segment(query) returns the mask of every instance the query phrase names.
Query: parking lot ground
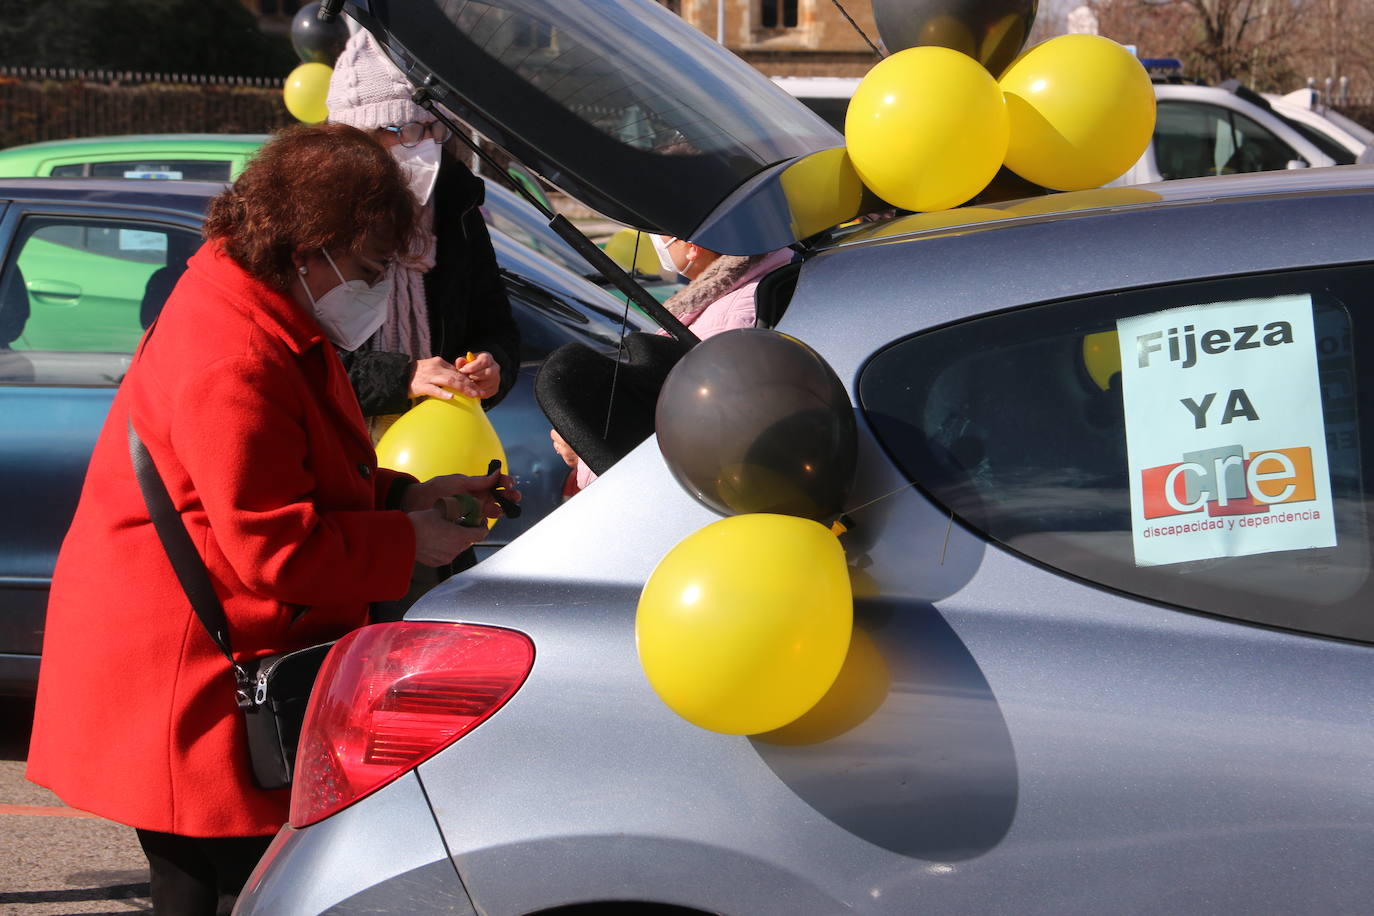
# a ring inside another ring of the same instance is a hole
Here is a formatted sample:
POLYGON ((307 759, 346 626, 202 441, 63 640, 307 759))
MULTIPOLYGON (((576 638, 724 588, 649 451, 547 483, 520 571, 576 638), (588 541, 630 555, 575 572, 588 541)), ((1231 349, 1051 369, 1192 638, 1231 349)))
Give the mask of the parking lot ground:
POLYGON ((67 807, 51 792, 26 781, 23 774, 33 711, 32 701, 0 698, 0 914, 7 916, 64 916, 68 914, 124 914, 151 911, 146 863, 132 829, 67 807))

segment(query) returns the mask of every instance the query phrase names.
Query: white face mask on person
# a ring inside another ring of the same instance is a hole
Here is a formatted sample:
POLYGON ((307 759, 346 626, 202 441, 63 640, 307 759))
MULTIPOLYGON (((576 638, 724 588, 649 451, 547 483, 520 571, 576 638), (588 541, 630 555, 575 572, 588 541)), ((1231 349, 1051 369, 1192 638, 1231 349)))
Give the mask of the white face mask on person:
POLYGON ((411 191, 421 206, 425 205, 432 194, 436 182, 441 160, 441 147, 431 138, 425 138, 413 147, 393 146, 390 151, 401 167, 411 191))
POLYGON ((682 271, 673 260, 669 246, 678 239, 665 237, 657 234, 652 234, 650 238, 664 274, 670 277, 674 277, 682 271))
POLYGON ((330 341, 340 348, 349 351, 357 350, 385 321, 394 279, 389 269, 375 285, 369 285, 363 280, 345 280, 338 268, 326 251, 320 250, 340 280, 340 284, 316 300, 305 282, 304 267, 301 272, 300 280, 317 318, 330 341))

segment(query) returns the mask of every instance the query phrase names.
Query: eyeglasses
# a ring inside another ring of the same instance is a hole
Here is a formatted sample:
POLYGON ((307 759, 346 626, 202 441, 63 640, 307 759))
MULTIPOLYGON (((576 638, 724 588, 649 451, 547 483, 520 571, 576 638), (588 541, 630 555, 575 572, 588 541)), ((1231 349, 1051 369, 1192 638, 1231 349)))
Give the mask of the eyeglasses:
POLYGON ((434 140, 438 144, 442 145, 452 136, 452 132, 449 128, 438 121, 425 124, 418 122, 411 122, 398 126, 389 126, 381 128, 396 134, 401 145, 407 148, 412 148, 428 137, 434 140))

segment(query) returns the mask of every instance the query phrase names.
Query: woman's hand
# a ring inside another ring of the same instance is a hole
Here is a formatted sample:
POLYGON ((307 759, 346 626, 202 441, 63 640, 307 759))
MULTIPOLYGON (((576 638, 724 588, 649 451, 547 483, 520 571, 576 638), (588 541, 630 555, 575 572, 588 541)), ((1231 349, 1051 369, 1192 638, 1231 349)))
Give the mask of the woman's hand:
POLYGON ((416 561, 426 566, 435 567, 450 563, 461 553, 487 536, 488 529, 485 524, 473 527, 459 525, 445 519, 440 510, 432 509, 408 512, 408 517, 414 529, 416 542, 416 561))
POLYGON ((415 361, 414 367, 408 393, 411 398, 431 396, 446 400, 454 397, 450 389, 472 397, 482 397, 478 387, 469 376, 458 371, 458 367, 438 356, 415 361))
POLYGON ((465 376, 477 393, 473 395, 484 399, 492 397, 500 390, 500 368, 488 351, 474 354, 471 359, 460 358, 455 364, 458 372, 465 376))
POLYGON ((519 503, 522 494, 515 488, 515 481, 509 475, 498 473, 480 477, 472 477, 456 474, 439 476, 423 482, 414 484, 406 489, 401 500, 403 510, 413 513, 432 508, 437 501, 443 497, 466 493, 477 499, 481 505, 483 518, 500 518, 503 513, 492 492, 499 489, 501 498, 519 503))
POLYGON ((550 436, 553 447, 563 461, 571 468, 576 468, 579 462, 579 458, 568 444, 556 430, 550 429, 550 436))

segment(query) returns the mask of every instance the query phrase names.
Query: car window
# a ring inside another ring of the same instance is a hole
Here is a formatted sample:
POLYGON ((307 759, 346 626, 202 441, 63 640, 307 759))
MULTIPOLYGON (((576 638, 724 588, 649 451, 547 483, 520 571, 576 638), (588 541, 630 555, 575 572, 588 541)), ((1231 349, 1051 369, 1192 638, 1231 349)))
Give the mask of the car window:
POLYGON ((230 163, 226 160, 155 160, 135 160, 120 162, 106 162, 92 163, 90 167, 90 177, 168 179, 226 181, 230 178, 230 163))
POLYGON ((841 97, 797 97, 799 101, 822 118, 839 132, 844 133, 849 98, 841 97))
POLYGON ((725 195, 769 165, 837 146, 843 138, 799 105, 786 104, 781 90, 727 49, 708 42, 688 24, 664 10, 629 0, 567 6, 543 2, 382 4, 372 10, 392 47, 400 47, 435 71, 437 97, 480 132, 503 137, 503 147, 542 176, 558 175, 560 188, 617 222, 683 234, 703 222, 725 195))
POLYGON ((226 160, 188 160, 144 159, 121 161, 66 164, 53 167, 48 173, 50 177, 80 177, 228 181, 231 173, 231 163, 226 160))
POLYGON ((1161 101, 1158 106, 1154 142, 1156 163, 1162 177, 1166 179, 1187 178, 1234 173, 1285 169, 1289 161, 1301 159, 1298 153, 1268 130, 1246 116, 1219 106, 1183 102, 1161 101))
POLYGON ((1356 160, 1355 154, 1319 129, 1276 111, 1272 112, 1294 130, 1332 159, 1338 165, 1347 165, 1354 164, 1356 160))
POLYGON ((485 220, 491 228, 504 234, 578 276, 584 276, 595 273, 582 257, 566 243, 541 227, 538 232, 535 226, 512 218, 511 211, 502 207, 485 205, 481 208, 485 220))
MULTIPOLYGON (((621 316, 586 303, 575 304, 547 289, 506 272, 505 286, 520 328, 521 363, 541 362, 554 350, 566 343, 577 342, 598 348, 615 347, 621 338, 621 316)), ((645 330, 643 325, 631 320, 625 331, 645 330)))
POLYGON ((1374 267, 1368 265, 1171 286, 1042 305, 956 324, 897 342, 873 358, 860 374, 859 401, 876 434, 905 474, 968 526, 1040 563, 1103 586, 1186 608, 1307 632, 1374 642, 1374 586, 1370 582, 1371 437, 1374 393, 1359 380, 1374 378, 1374 267))
POLYGON ((155 318, 200 240, 192 230, 145 221, 31 216, 21 222, 0 279, 0 384, 89 385, 116 385, 146 326, 155 318))

